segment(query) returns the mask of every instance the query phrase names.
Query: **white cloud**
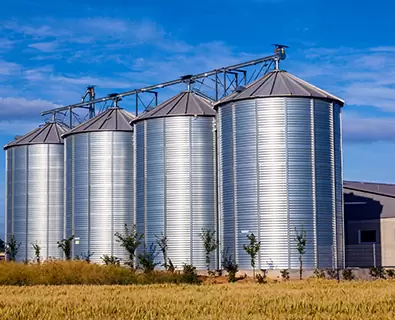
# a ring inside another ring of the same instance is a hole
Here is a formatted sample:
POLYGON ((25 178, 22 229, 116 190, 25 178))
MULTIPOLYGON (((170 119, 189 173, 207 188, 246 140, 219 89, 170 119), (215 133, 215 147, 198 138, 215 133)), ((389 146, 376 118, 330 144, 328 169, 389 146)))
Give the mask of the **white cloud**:
MULTIPOLYGON (((296 61, 290 66, 295 74, 339 96, 344 99, 347 105, 368 106, 372 106, 388 112, 395 112, 395 74, 395 47, 376 47, 363 49, 345 48, 312 48, 296 53, 301 56, 300 62, 303 58, 308 60, 302 63, 296 61)), ((283 64, 287 65, 286 60, 283 64)))
POLYGON ((15 75, 15 74, 20 72, 22 68, 22 66, 16 63, 12 62, 5 61, 0 59, 0 75, 6 76, 9 75, 15 75))
POLYGON ((349 113, 345 112, 343 116, 343 137, 345 142, 365 142, 386 141, 390 141, 395 142, 395 117, 382 118, 376 117, 371 117, 361 116, 355 112, 349 113))
MULTIPOLYGON (((19 117, 23 116, 26 117, 30 117, 33 115, 40 115, 40 112, 49 109, 60 107, 60 105, 53 104, 52 102, 38 99, 34 100, 28 100, 24 98, 15 98, 11 97, 3 98, 0 97, 0 117, 4 119, 4 118, 9 117, 19 117)), ((6 125, 7 121, 0 124, 0 131, 3 129, 1 125, 6 125)))
POLYGON ((16 41, 13 41, 9 39, 5 38, 0 38, 0 52, 2 52, 10 50, 15 45, 16 41))
POLYGON ((33 48, 46 53, 50 53, 55 52, 59 45, 59 43, 55 41, 50 41, 52 42, 40 42, 27 45, 31 48, 33 48))
POLYGON ((23 135, 31 131, 36 128, 43 122, 44 122, 44 118, 43 120, 40 124, 40 121, 22 120, 0 120, 0 133, 13 136, 11 135, 23 135))

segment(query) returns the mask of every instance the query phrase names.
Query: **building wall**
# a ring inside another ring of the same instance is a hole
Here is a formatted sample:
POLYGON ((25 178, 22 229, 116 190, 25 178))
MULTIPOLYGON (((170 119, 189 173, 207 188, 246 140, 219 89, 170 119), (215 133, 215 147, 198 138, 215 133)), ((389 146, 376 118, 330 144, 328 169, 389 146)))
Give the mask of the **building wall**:
POLYGON ((351 267, 368 267, 375 266, 391 267, 395 266, 395 198, 388 196, 374 194, 366 192, 351 190, 344 187, 344 202, 346 240, 346 266, 351 267), (376 239, 375 243, 361 243, 359 234, 361 230, 376 230, 376 239))
POLYGON ((385 266, 395 266, 395 218, 382 218, 381 221, 381 245, 382 265, 385 266))

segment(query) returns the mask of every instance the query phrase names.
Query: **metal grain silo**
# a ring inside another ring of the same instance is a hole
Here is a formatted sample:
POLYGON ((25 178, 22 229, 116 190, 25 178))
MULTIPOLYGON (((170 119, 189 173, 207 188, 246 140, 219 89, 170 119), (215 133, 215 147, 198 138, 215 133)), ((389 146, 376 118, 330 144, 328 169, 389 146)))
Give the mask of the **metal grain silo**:
POLYGON ((5 146, 6 154, 6 242, 10 241, 13 234, 17 242, 21 244, 16 260, 21 261, 34 259, 35 253, 31 243, 38 244, 41 248, 41 259, 56 258, 62 258, 62 252, 57 246, 57 242, 63 238, 64 220, 63 210, 64 188, 64 146, 61 136, 67 129, 63 126, 54 122, 49 122, 25 135, 20 137, 5 146))
MULTIPOLYGON (((156 244, 157 236, 166 235, 168 239, 168 256, 179 269, 185 263, 191 263, 198 269, 205 269, 205 253, 203 243, 199 235, 203 228, 210 230, 217 230, 216 224, 215 133, 215 113, 210 102, 192 91, 186 91, 175 96, 148 112, 133 120, 135 142, 136 198, 136 224, 138 232, 145 234, 145 245, 148 251, 152 243, 156 244)), ((211 267, 215 268, 217 259, 213 253, 211 267)), ((161 254, 156 261, 162 262, 161 254)))
POLYGON ((118 107, 109 109, 66 133, 63 137, 65 142, 65 198, 65 218, 66 222, 65 233, 66 237, 75 236, 72 248, 72 255, 82 257, 92 253, 91 262, 100 263, 103 255, 113 255, 123 259, 128 259, 127 253, 116 240, 113 233, 118 232, 123 233, 125 224, 131 227, 134 221, 134 213, 133 192, 134 188, 133 177, 133 138, 132 127, 128 124, 135 116, 118 107))
POLYGON ((343 214, 342 202, 341 115, 342 100, 284 71, 275 70, 221 101, 215 106, 218 111, 219 187, 222 249, 228 249, 235 257, 241 269, 250 269, 250 259, 243 249, 243 244, 247 244, 246 234, 253 233, 261 240, 261 247, 256 267, 264 269, 299 268, 295 227, 299 232, 303 226, 307 235, 307 250, 303 258, 305 268, 327 268, 344 265, 343 214))

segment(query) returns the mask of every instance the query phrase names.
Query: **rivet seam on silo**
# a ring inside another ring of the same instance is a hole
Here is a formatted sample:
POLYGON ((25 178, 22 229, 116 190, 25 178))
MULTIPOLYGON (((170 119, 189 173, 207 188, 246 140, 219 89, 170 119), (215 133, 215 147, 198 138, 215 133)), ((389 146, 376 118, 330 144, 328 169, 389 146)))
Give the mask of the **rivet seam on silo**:
POLYGON ((285 196, 286 202, 286 212, 287 218, 286 216, 287 226, 287 240, 288 244, 287 249, 287 253, 288 269, 292 268, 291 267, 291 249, 292 249, 290 229, 290 217, 289 194, 289 180, 288 178, 289 174, 288 169, 289 171, 288 138, 288 115, 287 117, 288 110, 288 106, 287 99, 284 99, 284 119, 285 135, 284 139, 285 147, 285 167, 286 189, 286 198, 285 196))
MULTIPOLYGON (((145 120, 143 124, 144 136, 144 143, 143 141, 144 149, 144 179, 146 182, 147 178, 147 123, 145 120)), ((147 185, 148 184, 144 183, 144 229, 144 233, 146 236, 147 232, 147 185)))
MULTIPOLYGON (((49 170, 47 170, 47 201, 46 212, 47 216, 46 223, 46 257, 49 257, 49 227, 50 229, 49 222, 49 217, 50 213, 49 206, 50 197, 49 190, 50 179, 49 170)), ((50 149, 48 146, 47 151, 47 163, 49 166, 50 160, 50 149)))
POLYGON ((233 186, 233 203, 234 213, 233 211, 234 219, 234 234, 235 238, 234 239, 235 257, 236 261, 240 258, 238 253, 237 246, 239 238, 238 219, 237 194, 237 187, 236 166, 237 162, 236 153, 236 125, 235 106, 233 103, 231 107, 232 125, 232 150, 233 168, 232 172, 233 186))
POLYGON ((314 264, 315 268, 319 268, 318 255, 318 248, 319 244, 317 234, 317 215, 316 182, 316 172, 315 168, 316 164, 315 153, 315 134, 314 130, 315 126, 314 115, 314 108, 315 104, 313 98, 310 101, 310 117, 311 125, 310 129, 311 141, 311 145, 312 167, 312 184, 313 214, 313 218, 314 222, 313 226, 314 238, 314 264))
POLYGON ((335 169, 335 162, 334 164, 335 158, 334 134, 333 119, 334 119, 333 114, 334 103, 330 103, 329 107, 330 107, 329 113, 330 129, 330 139, 331 161, 331 168, 332 200, 332 209, 333 225, 333 229, 334 251, 333 253, 335 266, 339 265, 338 264, 337 253, 338 252, 337 245, 337 241, 336 208, 336 192, 335 169))
MULTIPOLYGON (((258 227, 257 232, 258 242, 261 238, 261 218, 260 211, 261 213, 260 204, 260 181, 259 183, 260 175, 260 162, 258 161, 259 149, 259 129, 258 112, 258 108, 256 100, 254 104, 255 108, 255 123, 254 121, 255 129, 255 140, 256 163, 256 170, 257 174, 256 174, 257 196, 257 229, 258 227)), ((258 253, 258 269, 261 269, 261 265, 262 255, 260 250, 258 253)))
MULTIPOLYGON (((114 212, 114 182, 115 184, 114 177, 114 135, 112 131, 111 134, 111 147, 110 145, 111 151, 111 187, 111 216, 111 233, 110 237, 111 241, 111 245, 110 249, 111 251, 111 255, 114 255, 114 243, 115 239, 114 232, 114 221, 115 217, 114 212)), ((117 117, 115 117, 115 118, 117 122, 117 117)))
POLYGON ((26 181, 25 190, 26 198, 25 217, 26 224, 25 239, 24 238, 25 244, 25 258, 23 259, 27 260, 28 252, 28 245, 29 247, 28 240, 28 233, 29 217, 28 213, 29 203, 29 194, 28 190, 29 180, 29 165, 28 161, 29 157, 29 150, 28 146, 25 146, 26 154, 25 163, 26 181))
POLYGON ((167 235, 167 223, 168 219, 167 210, 167 177, 166 154, 166 150, 167 146, 166 141, 166 135, 167 131, 166 126, 166 122, 164 118, 162 122, 163 126, 163 151, 163 161, 164 167, 163 165, 164 175, 164 187, 163 185, 164 191, 164 202, 163 200, 164 206, 164 231, 164 235, 168 236, 167 235))
MULTIPOLYGON (((214 217, 214 222, 216 234, 216 240, 219 244, 220 238, 219 216, 218 199, 218 176, 217 172, 218 167, 217 162, 217 136, 216 123, 216 119, 214 116, 212 122, 213 139, 212 143, 213 143, 213 171, 214 175, 213 184, 214 195, 213 193, 214 203, 214 208, 215 212, 214 217)), ((215 256, 216 264, 215 262, 216 269, 220 270, 220 246, 218 245, 215 256)))
POLYGON ((189 155, 189 212, 190 226, 189 226, 191 231, 190 234, 190 247, 191 247, 189 260, 190 258, 190 262, 193 266, 194 259, 193 261, 193 253, 195 245, 194 242, 193 235, 194 237, 193 231, 194 229, 192 213, 193 213, 193 193, 192 172, 193 163, 192 150, 192 126, 191 119, 189 116, 188 127, 188 131, 189 155))

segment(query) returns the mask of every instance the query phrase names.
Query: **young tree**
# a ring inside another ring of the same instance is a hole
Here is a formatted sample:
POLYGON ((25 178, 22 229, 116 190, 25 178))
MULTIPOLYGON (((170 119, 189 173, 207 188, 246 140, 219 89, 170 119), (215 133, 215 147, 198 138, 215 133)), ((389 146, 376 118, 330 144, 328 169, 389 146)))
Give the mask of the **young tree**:
POLYGON ((40 259, 41 248, 37 243, 37 242, 35 243, 31 243, 32 246, 34 251, 35 251, 35 257, 37 264, 40 264, 41 260, 40 259))
POLYGON ((141 266, 144 271, 144 273, 149 273, 153 271, 154 271, 155 267, 160 264, 159 262, 155 262, 155 260, 159 253, 157 252, 156 247, 152 242, 148 251, 144 248, 144 252, 143 253, 138 255, 139 262, 141 266))
POLYGON ((255 260, 258 253, 260 249, 261 242, 257 240, 256 236, 252 233, 251 234, 247 234, 247 237, 249 241, 249 244, 247 245, 243 245, 243 248, 247 253, 250 257, 251 261, 251 265, 253 269, 253 277, 255 282, 255 260))
POLYGON ((296 228, 295 227, 296 236, 295 240, 297 244, 297 250, 299 254, 299 262, 300 266, 299 268, 300 280, 302 280, 303 268, 303 256, 306 252, 307 239, 306 238, 306 232, 302 226, 300 233, 298 232, 296 228))
POLYGON ((156 236, 156 242, 158 245, 162 253, 164 262, 162 265, 167 271, 168 269, 167 256, 168 242, 168 238, 162 233, 160 237, 158 236, 156 236))
POLYGON ((0 252, 5 252, 5 243, 1 238, 0 241, 0 252))
POLYGON ((204 244, 206 260, 206 266, 208 274, 210 274, 210 270, 211 254, 213 252, 218 248, 218 242, 216 238, 215 231, 213 230, 207 230, 203 228, 202 229, 202 233, 201 231, 200 236, 204 244))
POLYGON ((74 234, 67 239, 62 239, 62 240, 57 242, 58 246, 58 248, 61 248, 65 256, 66 260, 71 260, 71 245, 74 238, 74 234))
POLYGON ((125 263, 130 266, 132 270, 135 270, 134 259, 135 261, 135 254, 136 250, 141 244, 144 237, 143 233, 140 236, 136 230, 136 226, 134 224, 132 230, 128 230, 127 224, 125 224, 124 229, 124 234, 117 232, 114 234, 117 239, 115 240, 120 243, 120 246, 125 248, 129 255, 129 259, 130 260, 125 263))
POLYGON ((6 245, 5 248, 5 252, 8 260, 11 261, 15 261, 16 259, 17 254, 21 245, 20 241, 18 244, 17 242, 14 235, 12 233, 10 240, 6 245))

